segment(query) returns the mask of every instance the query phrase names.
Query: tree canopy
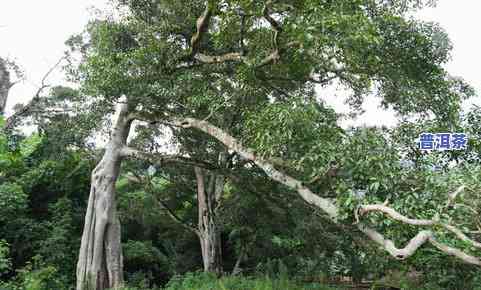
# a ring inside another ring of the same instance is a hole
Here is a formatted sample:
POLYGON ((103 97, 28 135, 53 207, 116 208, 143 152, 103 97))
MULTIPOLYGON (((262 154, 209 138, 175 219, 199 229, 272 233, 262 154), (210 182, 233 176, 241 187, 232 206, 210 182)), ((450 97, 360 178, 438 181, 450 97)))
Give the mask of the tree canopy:
MULTIPOLYGON (((164 286, 182 290, 176 275, 201 269, 218 275, 284 275, 292 277, 349 276, 356 283, 376 279, 385 281, 389 272, 422 273, 428 286, 450 289, 479 287, 480 221, 479 107, 464 113, 461 103, 474 95, 474 90, 460 78, 452 76, 445 69, 452 46, 446 33, 438 24, 424 22, 409 16, 411 12, 433 4, 428 1, 394 1, 372 0, 206 1, 114 0, 115 14, 91 20, 84 31, 67 39, 66 72, 78 88, 43 85, 30 102, 5 119, 0 142, 0 227, 6 234, 0 238, 0 277, 9 279, 8 287, 18 289, 78 289, 120 289, 129 283, 142 289, 164 286), (397 127, 340 127, 338 114, 317 94, 330 86, 345 89, 351 109, 357 113, 368 96, 379 98, 384 108, 393 108, 402 121, 397 127), (414 140, 423 132, 464 132, 470 137, 467 150, 425 153, 419 149, 414 140), (28 137, 20 132, 22 122, 36 124, 36 132, 28 137)), ((214 279, 207 274, 190 279, 214 279)))

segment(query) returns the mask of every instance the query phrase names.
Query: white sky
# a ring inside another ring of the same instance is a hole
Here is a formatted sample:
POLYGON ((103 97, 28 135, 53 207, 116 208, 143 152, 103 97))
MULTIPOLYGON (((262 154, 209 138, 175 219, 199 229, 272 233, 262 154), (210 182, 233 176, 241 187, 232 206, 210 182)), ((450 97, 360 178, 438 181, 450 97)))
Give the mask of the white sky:
MULTIPOLYGON (((46 0, 42 1, 34 0, 0 0, 0 56, 14 59, 23 69, 26 75, 26 81, 13 87, 10 93, 7 106, 10 110, 17 103, 25 103, 31 98, 38 88, 43 77, 63 55, 66 49, 65 42, 72 34, 81 32, 91 17, 94 6, 100 8, 105 7, 106 0, 46 0)), ((47 83, 55 85, 63 82, 63 74, 59 71, 52 74, 47 83)))
MULTIPOLYGON (((12 88, 7 108, 11 109, 14 104, 28 101, 33 95, 42 77, 58 60, 62 56, 65 49, 64 43, 67 38, 74 33, 80 32, 91 17, 91 6, 102 8, 106 6, 106 0, 50 0, 46 1, 22 0, 0 0, 0 56, 7 57, 14 59, 23 67, 28 80, 12 88)), ((478 72, 481 65, 481 41, 476 32, 481 26, 481 18, 478 13, 481 9, 481 0, 440 0, 437 7, 423 10, 417 14, 421 19, 438 22, 448 32, 454 47, 452 54, 452 60, 447 67, 451 74, 462 77, 475 87, 478 95, 481 91, 481 77, 478 72)), ((369 99, 364 106, 366 113, 357 119, 347 123, 361 125, 393 125, 395 121, 393 113, 379 110, 378 103, 375 99, 369 99)), ((341 98, 335 98, 335 93, 322 97, 339 110, 344 112, 347 108, 342 103, 341 98)), ((49 83, 58 84, 63 82, 62 73, 57 73, 50 76, 49 83)), ((471 102, 481 105, 481 99, 477 98, 471 102)))

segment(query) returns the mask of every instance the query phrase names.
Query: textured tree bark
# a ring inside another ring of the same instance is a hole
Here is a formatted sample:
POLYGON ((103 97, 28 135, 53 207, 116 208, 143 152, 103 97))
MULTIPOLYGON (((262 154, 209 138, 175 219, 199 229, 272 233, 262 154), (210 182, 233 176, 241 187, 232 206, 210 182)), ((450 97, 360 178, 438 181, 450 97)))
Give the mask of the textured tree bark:
POLYGON ((102 159, 93 171, 91 179, 91 187, 77 267, 77 290, 98 290, 110 288, 115 290, 123 286, 123 266, 120 236, 120 224, 117 214, 115 184, 118 177, 122 158, 121 152, 126 143, 131 125, 127 105, 120 106, 119 115, 102 159))
POLYGON ((220 196, 222 193, 224 188, 225 180, 223 176, 212 173, 207 187, 205 181, 205 171, 195 166, 195 170, 197 185, 198 211, 198 231, 197 231, 201 247, 204 271, 215 273, 219 275, 222 273, 222 256, 221 233, 217 220, 217 208, 220 196))
POLYGON ((2 115, 5 113, 6 105, 10 88, 11 88, 12 84, 11 85, 10 75, 5 62, 1 57, 0 59, 0 115, 2 115))

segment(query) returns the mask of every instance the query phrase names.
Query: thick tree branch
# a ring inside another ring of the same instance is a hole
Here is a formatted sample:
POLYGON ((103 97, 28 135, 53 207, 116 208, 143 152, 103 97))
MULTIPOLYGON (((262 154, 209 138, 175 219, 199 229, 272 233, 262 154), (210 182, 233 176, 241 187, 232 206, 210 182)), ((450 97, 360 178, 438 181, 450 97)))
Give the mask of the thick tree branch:
POLYGON ((458 249, 446 245, 439 242, 434 238, 434 234, 430 231, 427 230, 421 231, 413 238, 412 238, 404 248, 397 249, 393 241, 385 238, 378 232, 362 224, 358 224, 358 229, 383 248, 390 253, 390 255, 398 259, 403 260, 413 255, 424 243, 429 242, 441 251, 447 254, 458 258, 466 263, 481 266, 481 260, 477 257, 469 255, 458 249))
MULTIPOLYGON (((337 223, 338 213, 338 207, 330 200, 319 196, 315 194, 300 181, 276 169, 274 165, 256 154, 252 149, 244 147, 239 141, 221 129, 205 121, 192 118, 179 118, 170 120, 169 124, 185 128, 195 128, 215 138, 222 143, 228 148, 237 152, 244 158, 252 161, 268 175, 272 179, 292 189, 297 191, 304 201, 321 209, 326 213, 333 222, 337 223)), ((398 259, 405 259, 415 253, 418 248, 428 241, 440 250, 445 253, 456 257, 467 263, 481 266, 481 259, 467 254, 458 249, 450 247, 435 240, 433 232, 427 230, 421 231, 413 238, 409 242, 404 248, 396 248, 394 242, 385 238, 382 234, 362 223, 357 224, 358 229, 392 255, 398 259)), ((425 220, 416 220, 405 217, 384 205, 377 205, 374 207, 361 207, 360 210, 374 211, 375 209, 383 212, 396 219, 415 225, 431 225, 431 221, 425 220)), ((446 229, 451 231, 454 229, 445 226, 446 229)))
POLYGON ((303 183, 275 169, 273 165, 259 156, 250 148, 244 148, 240 142, 219 128, 205 121, 191 118, 187 118, 183 119, 174 119, 169 124, 185 128, 196 128, 208 134, 217 139, 226 146, 226 147, 239 153, 240 156, 244 158, 252 161, 263 170, 270 178, 296 190, 307 203, 315 205, 320 208, 334 220, 337 218, 337 207, 330 201, 320 197, 311 192, 303 183))
POLYGON ((479 258, 469 255, 456 248, 450 247, 444 244, 440 243, 431 237, 430 242, 437 248, 441 251, 449 255, 456 257, 469 264, 471 264, 481 266, 481 262, 479 258))
POLYGON ((430 226, 435 224, 435 221, 431 220, 419 219, 412 219, 404 216, 399 213, 395 210, 383 204, 372 204, 370 205, 361 205, 359 208, 359 215, 363 216, 361 215, 371 212, 381 212, 387 215, 393 219, 401 222, 407 224, 418 226, 430 226))
POLYGON ((300 46, 300 43, 295 41, 287 43, 284 48, 280 48, 279 35, 282 31, 282 28, 279 22, 274 19, 270 14, 270 9, 272 5, 272 1, 267 1, 262 12, 264 17, 274 30, 273 43, 273 49, 266 57, 256 64, 245 56, 244 40, 245 20, 245 15, 241 15, 241 47, 240 52, 231 52, 220 55, 209 55, 200 53, 200 42, 203 35, 207 30, 209 22, 211 18, 216 5, 211 1, 207 1, 205 10, 201 17, 197 20, 197 31, 191 39, 191 44, 192 50, 186 62, 179 64, 175 69, 190 68, 199 65, 191 61, 194 60, 202 64, 219 64, 229 62, 242 62, 255 68, 260 68, 270 64, 275 63, 280 59, 282 51, 291 47, 300 46))
POLYGON ((373 241, 389 252, 391 256, 402 260, 407 258, 413 255, 419 247, 421 247, 432 235, 432 231, 420 231, 415 237, 411 239, 405 247, 400 249, 397 248, 392 240, 386 239, 383 235, 376 231, 362 224, 358 224, 358 229, 371 239, 373 241))
MULTIPOLYGON (((401 214, 395 210, 385 205, 377 204, 372 205, 361 205, 358 210, 359 214, 362 215, 371 212, 381 212, 385 214, 391 218, 397 221, 407 224, 417 226, 433 226, 438 225, 442 227, 448 231, 454 234, 459 239, 470 244, 474 247, 481 248, 481 243, 471 239, 455 226, 440 222, 435 219, 428 220, 424 219, 412 219, 405 216, 401 214)), ((459 190, 455 191, 458 192, 459 190)))

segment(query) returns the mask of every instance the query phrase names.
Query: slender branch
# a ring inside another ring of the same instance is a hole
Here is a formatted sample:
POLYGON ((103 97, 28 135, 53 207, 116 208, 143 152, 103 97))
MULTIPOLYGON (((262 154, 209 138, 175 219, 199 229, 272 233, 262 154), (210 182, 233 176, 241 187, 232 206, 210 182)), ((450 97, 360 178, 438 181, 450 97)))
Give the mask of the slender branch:
POLYGON ((201 16, 197 19, 196 24, 196 30, 190 40, 190 45, 191 49, 189 53, 181 56, 176 59, 176 63, 180 61, 180 64, 174 66, 170 71, 173 72, 180 69, 189 69, 200 65, 192 61, 197 58, 197 54, 200 52, 201 44, 202 39, 204 35, 208 30, 210 21, 212 17, 217 6, 216 0, 205 0, 205 8, 201 16))
POLYGON ((177 215, 175 213, 165 202, 154 196, 152 185, 150 181, 151 180, 146 180, 140 176, 136 175, 126 175, 126 178, 130 181, 135 183, 144 184, 147 186, 147 189, 152 195, 160 208, 164 209, 171 219, 189 231, 194 232, 192 233, 198 234, 198 230, 193 226, 184 221, 177 215))
POLYGON ((193 234, 199 235, 199 233, 198 229, 182 220, 181 218, 176 215, 174 211, 169 208, 166 203, 157 198, 155 198, 156 202, 158 203, 159 207, 163 208, 166 212, 171 218, 173 220, 180 225, 189 231, 195 233, 193 234))
POLYGON ((204 161, 192 159, 192 158, 180 155, 172 154, 173 155, 163 154, 150 153, 142 151, 126 146, 122 148, 121 153, 121 157, 130 157, 151 162, 161 164, 159 165, 170 163, 178 163, 193 166, 197 166, 208 169, 214 170, 219 169, 214 165, 204 161))
POLYGON ((41 81, 41 87, 37 93, 36 95, 38 96, 40 91, 42 87, 48 87, 48 85, 46 85, 46 81, 47 79, 50 75, 61 63, 63 61, 66 59, 66 56, 63 56, 51 67, 43 77, 41 81))
POLYGON ((312 74, 310 76, 301 78, 291 78, 280 76, 272 76, 266 77, 263 79, 268 80, 273 80, 289 82, 309 82, 322 85, 328 84, 328 83, 337 78, 342 78, 341 74, 342 74, 343 70, 337 70, 333 71, 328 71, 324 72, 325 74, 332 73, 334 74, 330 76, 320 77, 318 75, 312 74))
POLYGON ((19 118, 31 112, 36 105, 38 104, 41 99, 41 94, 46 88, 51 87, 46 82, 51 73, 67 58, 63 56, 52 66, 42 78, 40 86, 34 95, 34 96, 30 102, 12 115, 6 119, 4 130, 7 131, 11 131, 18 122, 19 118))

